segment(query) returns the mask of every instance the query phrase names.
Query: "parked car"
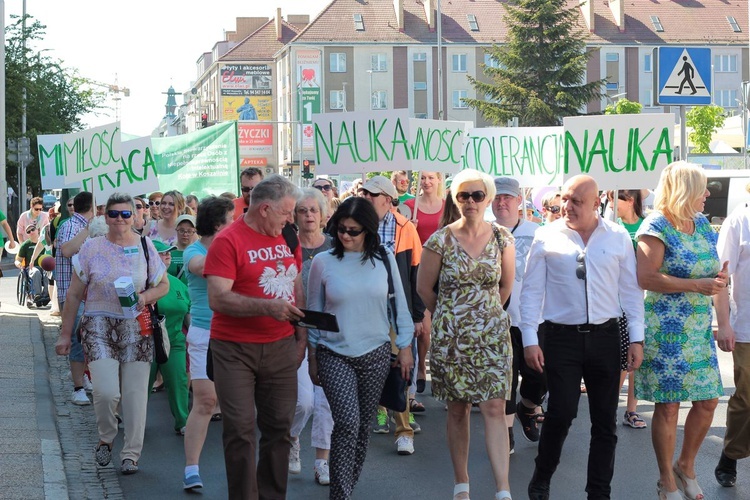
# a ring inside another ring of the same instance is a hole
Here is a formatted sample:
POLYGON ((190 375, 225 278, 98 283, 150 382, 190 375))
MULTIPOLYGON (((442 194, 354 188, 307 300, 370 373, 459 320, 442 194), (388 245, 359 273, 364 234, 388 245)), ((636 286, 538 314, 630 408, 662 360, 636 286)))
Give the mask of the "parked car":
POLYGON ((57 197, 53 194, 49 192, 44 194, 43 193, 42 199, 43 197, 43 206, 44 210, 49 210, 47 209, 51 208, 59 201, 57 197))
POLYGON ((706 170, 706 174, 708 178, 708 188, 710 195, 706 200, 704 212, 711 224, 716 225, 720 225, 729 213, 730 214, 739 204, 750 202, 750 195, 746 189, 746 187, 750 181, 750 170, 727 169, 725 170, 706 170))

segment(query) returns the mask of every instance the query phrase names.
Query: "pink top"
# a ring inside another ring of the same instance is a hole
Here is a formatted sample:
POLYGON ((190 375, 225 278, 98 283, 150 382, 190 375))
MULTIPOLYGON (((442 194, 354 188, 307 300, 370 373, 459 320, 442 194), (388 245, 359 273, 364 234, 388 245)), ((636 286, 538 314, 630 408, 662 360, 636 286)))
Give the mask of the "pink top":
MULTIPOLYGON (((436 230, 439 229, 439 225, 445 206, 445 202, 443 199, 441 208, 439 211, 433 214, 428 214, 421 211, 422 210, 417 210, 416 218, 418 222, 417 227, 417 232, 423 245, 436 230)), ((414 210, 415 199, 410 199, 403 203, 410 208, 413 214, 414 210)))

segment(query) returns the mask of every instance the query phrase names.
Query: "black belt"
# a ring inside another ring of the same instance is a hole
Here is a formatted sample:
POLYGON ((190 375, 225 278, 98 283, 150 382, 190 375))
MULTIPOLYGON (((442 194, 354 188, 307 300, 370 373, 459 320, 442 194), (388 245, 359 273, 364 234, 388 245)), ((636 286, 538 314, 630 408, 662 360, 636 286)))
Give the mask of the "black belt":
POLYGON ((600 324, 593 324, 589 323, 576 325, 570 325, 555 323, 548 321, 543 322, 549 329, 566 330, 575 330, 581 333, 586 333, 608 329, 617 326, 618 318, 612 318, 600 324))

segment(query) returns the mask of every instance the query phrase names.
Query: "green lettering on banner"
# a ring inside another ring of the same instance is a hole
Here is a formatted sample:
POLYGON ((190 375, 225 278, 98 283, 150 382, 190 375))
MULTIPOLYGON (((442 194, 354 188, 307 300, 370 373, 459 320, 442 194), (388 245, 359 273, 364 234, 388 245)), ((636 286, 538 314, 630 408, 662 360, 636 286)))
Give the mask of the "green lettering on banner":
MULTIPOLYGON (((567 129, 564 133, 565 137, 565 143, 564 148, 566 160, 569 158, 569 153, 571 149, 577 161, 578 165, 585 165, 587 153, 586 152, 588 145, 588 139, 589 131, 585 129, 584 134, 583 147, 580 149, 572 134, 567 129)), ((566 161, 564 169, 565 174, 569 174, 569 163, 566 161)))
POLYGON ((592 149, 589 153, 585 168, 583 169, 583 173, 587 173, 589 172, 595 156, 601 156, 601 157, 605 172, 609 170, 607 159, 607 150, 605 146, 604 135, 603 130, 599 129, 597 132, 592 145, 592 149))
POLYGON ((399 145, 403 148, 406 160, 411 160, 412 158, 410 154, 409 141, 407 138, 400 118, 398 118, 395 125, 392 143, 392 147, 391 154, 389 159, 395 158, 396 149, 399 145))
POLYGON ((631 152, 635 141, 637 137, 637 129, 630 129, 628 135, 628 145, 625 163, 622 167, 617 167, 614 160, 615 140, 615 135, 614 130, 610 131, 610 141, 608 151, 608 161, 610 169, 613 172, 631 171, 633 166, 631 159, 631 152))
POLYGON ((670 147, 671 139, 669 128, 664 127, 661 132, 656 146, 654 150, 650 167, 652 171, 656 168, 656 165, 660 156, 664 155, 667 162, 671 162, 673 157, 673 148, 670 147))
POLYGON ((360 154, 359 149, 360 140, 357 135, 357 130, 356 123, 352 123, 352 129, 353 139, 355 155, 354 156, 355 162, 367 162, 371 160, 373 156, 373 149, 370 143, 371 136, 369 135, 371 123, 368 123, 368 134, 367 138, 368 143, 369 155, 367 158, 363 158, 360 154))
POLYGON ((353 147, 346 123, 342 121, 341 127, 336 145, 337 150, 336 153, 335 162, 337 162, 339 154, 339 149, 343 146, 349 147, 351 158, 356 161, 357 156, 356 151, 353 147), (342 137, 346 138, 345 142, 342 142, 342 137))
POLYGON ((369 120, 370 140, 371 155, 369 159, 376 161, 378 161, 378 151, 379 149, 388 161, 392 158, 386 150, 380 140, 380 135, 388 120, 386 119, 381 122, 379 127, 376 126, 375 120, 369 120))
POLYGON ((337 164, 337 155, 334 155, 333 144, 333 124, 329 122, 328 125, 328 132, 329 140, 327 142, 317 123, 313 123, 314 129, 314 133, 316 148, 315 147, 316 155, 316 164, 321 164, 321 147, 317 147, 321 143, 329 161, 333 164, 337 164))
POLYGON ((62 149, 60 144, 58 144, 53 147, 50 153, 43 145, 39 145, 38 149, 40 158, 39 159, 40 169, 42 178, 48 176, 46 160, 53 158, 53 175, 64 176, 65 172, 62 156, 62 149))

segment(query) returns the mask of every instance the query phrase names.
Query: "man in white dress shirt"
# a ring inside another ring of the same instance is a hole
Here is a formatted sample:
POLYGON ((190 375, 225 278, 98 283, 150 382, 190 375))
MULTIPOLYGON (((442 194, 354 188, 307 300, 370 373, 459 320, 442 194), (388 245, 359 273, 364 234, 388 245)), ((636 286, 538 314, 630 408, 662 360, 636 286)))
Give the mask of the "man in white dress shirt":
POLYGON ((714 296, 718 327, 717 343, 719 348, 727 352, 733 352, 735 393, 730 397, 727 408, 726 430, 723 449, 719 462, 715 470, 715 478, 723 487, 733 487, 736 481, 737 471, 737 460, 750 457, 750 249, 747 244, 750 239, 750 208, 747 203, 735 209, 723 223, 719 235, 717 249, 721 262, 728 262, 728 273, 732 280, 729 296, 725 291, 714 296))
POLYGON ((549 499, 551 478, 559 464, 563 445, 578 408, 581 377, 586 383, 592 425, 586 489, 589 499, 610 499, 616 442, 616 419, 620 384, 620 342, 618 320, 623 311, 627 315, 630 340, 628 351, 628 370, 638 369, 643 359, 644 295, 637 283, 635 257, 629 235, 625 229, 599 216, 598 188, 595 180, 584 174, 570 179, 562 188, 562 218, 537 230, 528 258, 521 298, 521 327, 526 363, 539 372, 546 370, 549 393, 548 407, 541 433, 535 470, 528 488, 530 500, 549 499), (541 346, 538 334, 540 328, 543 333, 541 346))

